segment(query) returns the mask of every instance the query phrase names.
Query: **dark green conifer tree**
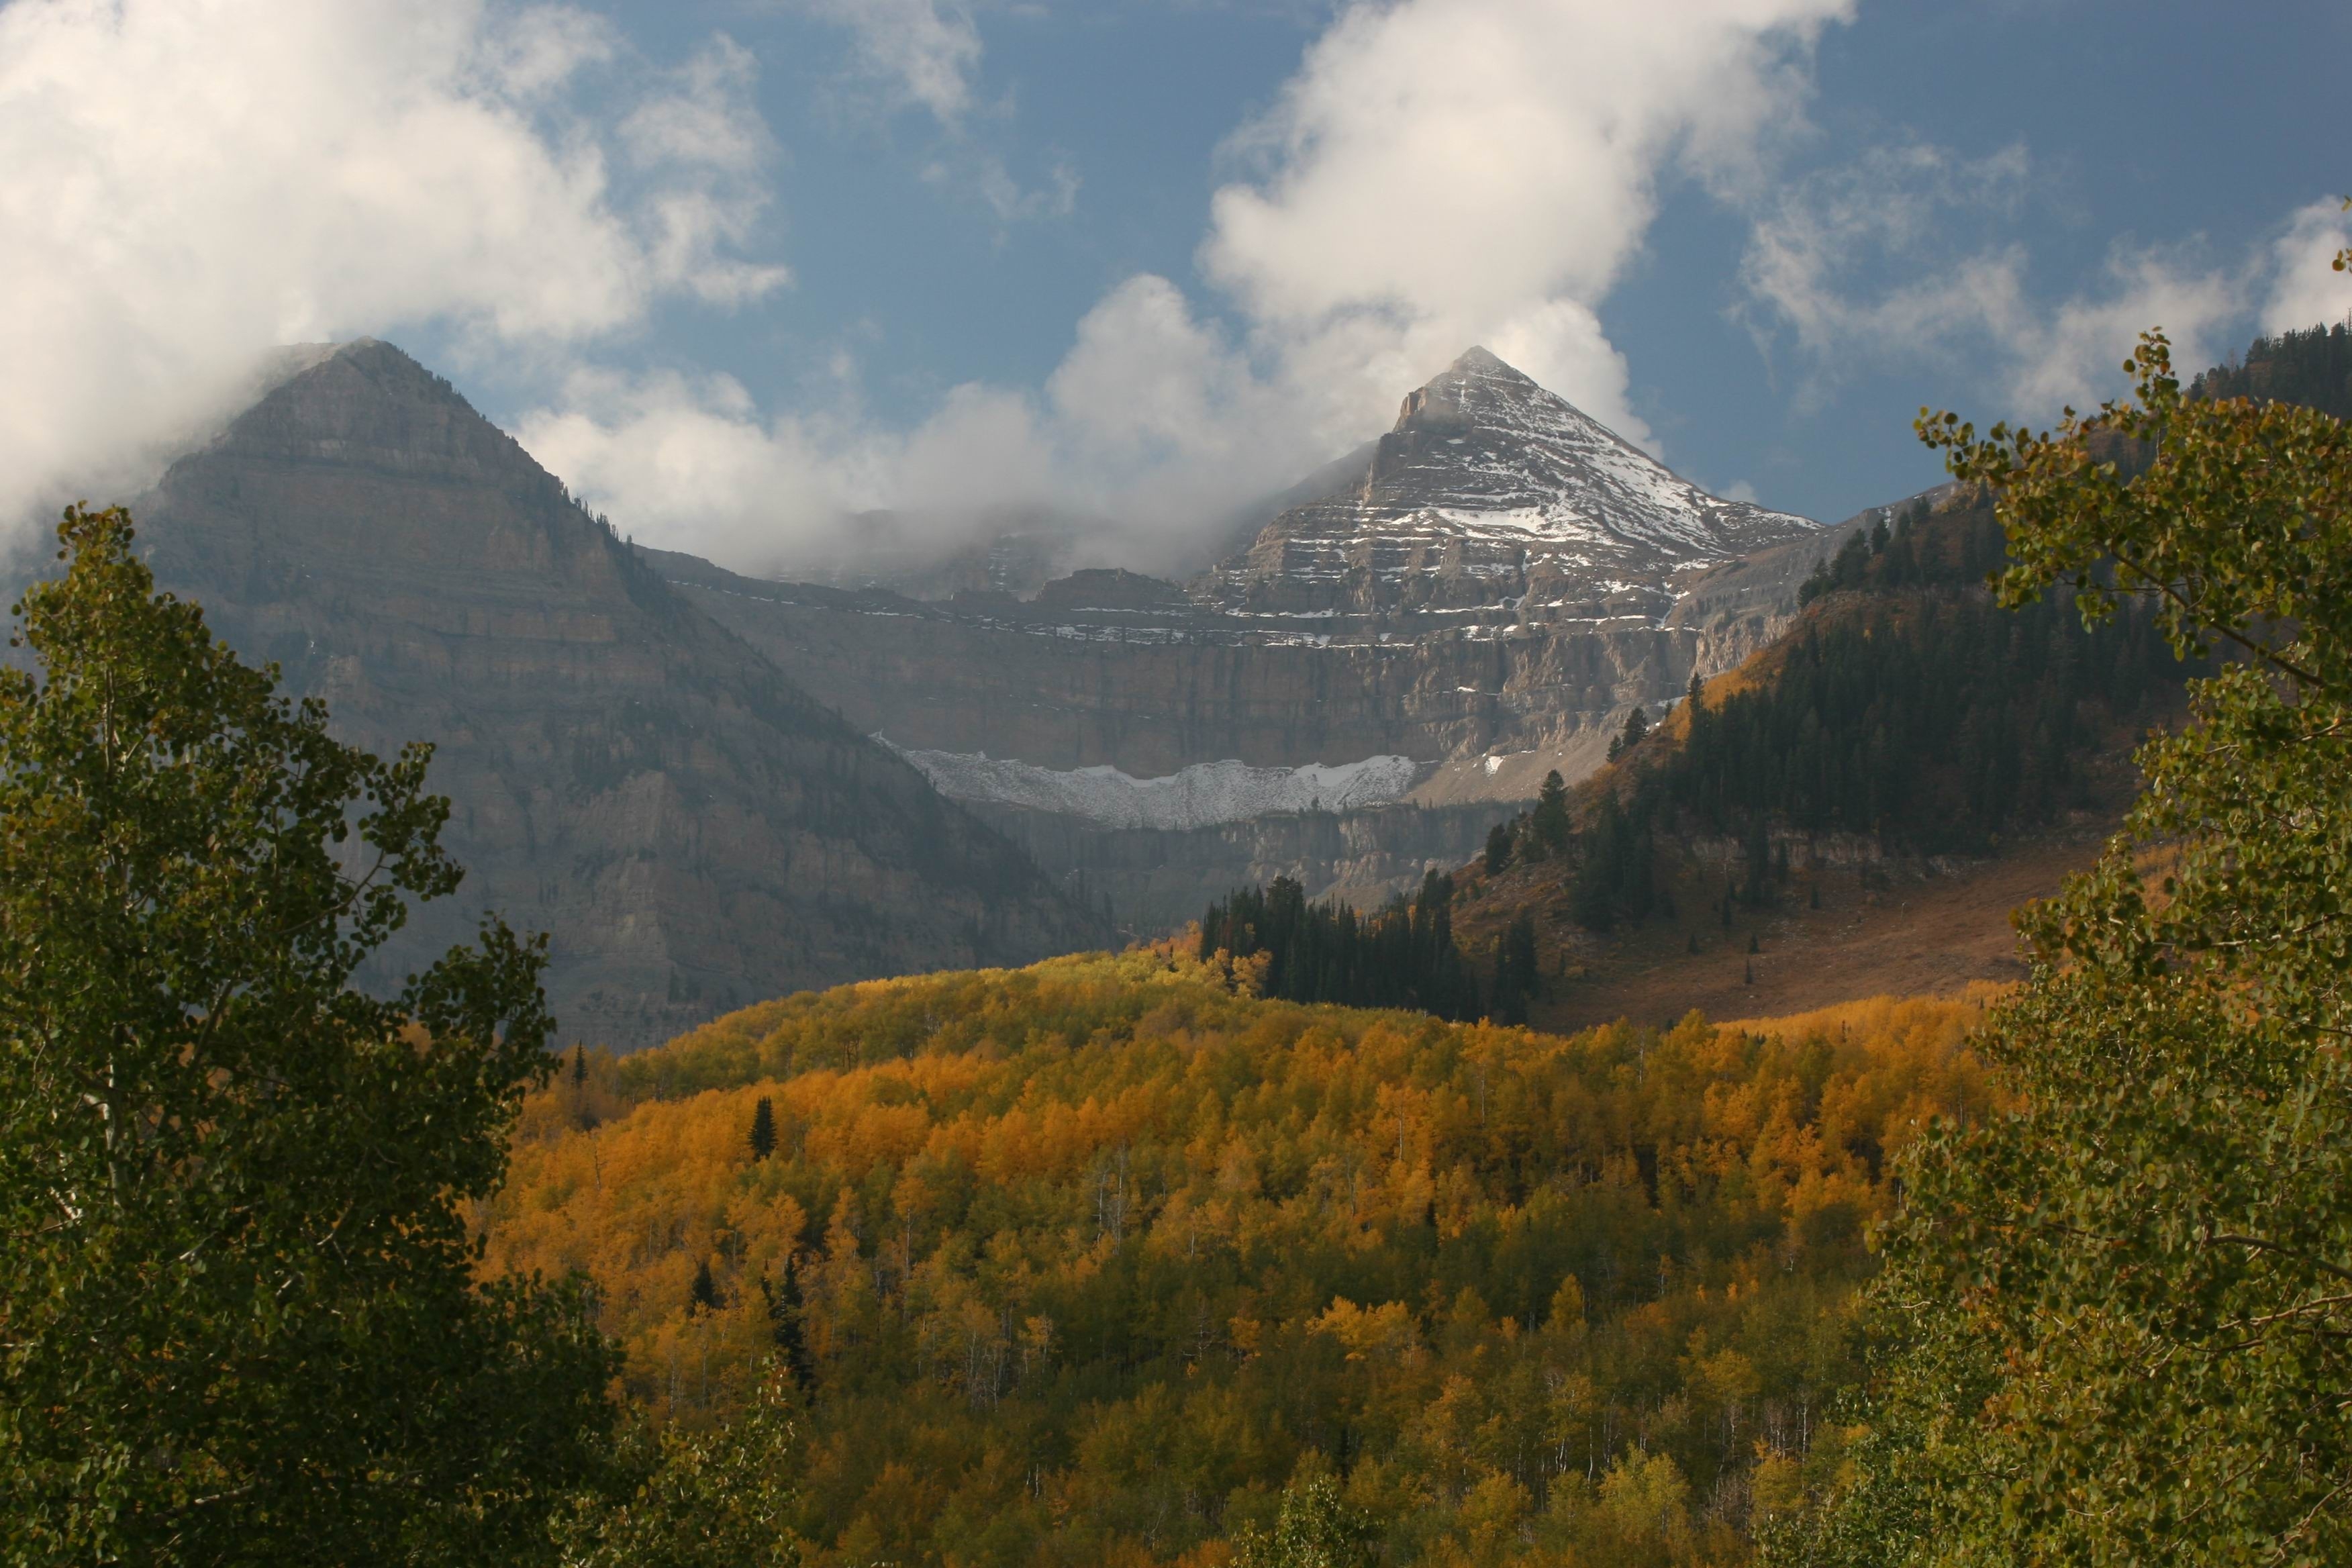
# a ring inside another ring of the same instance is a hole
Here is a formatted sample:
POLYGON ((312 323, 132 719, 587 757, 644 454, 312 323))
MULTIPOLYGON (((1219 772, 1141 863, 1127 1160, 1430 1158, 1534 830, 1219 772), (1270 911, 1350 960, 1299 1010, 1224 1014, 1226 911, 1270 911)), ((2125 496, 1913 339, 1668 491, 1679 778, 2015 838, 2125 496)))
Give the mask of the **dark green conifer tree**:
POLYGON ((771 1326, 771 1336, 787 1373, 795 1384, 806 1389, 814 1378, 814 1363, 807 1346, 803 1323, 805 1302, 794 1258, 788 1255, 780 1268, 777 1283, 772 1285, 764 1276, 758 1282, 771 1326))
POLYGON ((1539 986, 1535 928, 1532 915, 1524 911, 1515 918, 1496 943, 1495 973, 1490 1016, 1495 1023, 1518 1026, 1528 1021, 1528 1005, 1539 986))
POLYGON ((1630 750, 1644 738, 1651 725, 1645 712, 1640 705, 1636 705, 1630 712, 1619 738, 1620 752, 1630 750))
POLYGON ((1569 842, 1572 828, 1568 792, 1561 776, 1557 770, 1548 772, 1540 786, 1537 804, 1528 819, 1530 841, 1549 853, 1557 853, 1564 849, 1569 842))
POLYGON ((763 1095, 757 1100, 749 1133, 749 1143, 754 1161, 764 1161, 775 1151, 777 1137, 772 1100, 763 1095))

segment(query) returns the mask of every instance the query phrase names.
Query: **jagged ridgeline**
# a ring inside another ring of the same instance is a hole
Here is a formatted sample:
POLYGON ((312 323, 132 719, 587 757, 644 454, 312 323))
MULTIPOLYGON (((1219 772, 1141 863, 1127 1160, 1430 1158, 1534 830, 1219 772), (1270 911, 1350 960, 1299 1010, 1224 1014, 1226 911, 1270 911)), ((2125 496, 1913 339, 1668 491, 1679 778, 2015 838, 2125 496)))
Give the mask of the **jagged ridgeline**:
POLYGON ((1601 1028, 1572 1037, 1249 996, 1172 942, 1123 954, 878 982, 761 1005, 663 1047, 621 1058, 590 1052, 525 1108, 509 1182, 484 1211, 488 1267, 500 1272, 587 1270, 628 1357, 625 1386, 661 1417, 698 1426, 737 1410, 763 1356, 783 1359, 802 1384, 795 1527, 813 1563, 1207 1568, 1248 1528, 1271 1525, 1285 1484, 1320 1472, 1368 1519, 1382 1563, 1737 1565, 1754 1526, 1838 1470, 1840 1399, 1863 1373, 1848 1332, 1854 1287, 1874 1267, 1863 1237, 1894 1205, 1891 1161, 1928 1121, 1995 1104, 1966 1043, 1971 1005, 1881 1002, 1771 1026, 1601 1028))
POLYGON ((1661 912, 1654 847, 1668 832, 1746 840, 1744 901, 1767 902, 1777 872, 1772 831, 1876 836, 1889 853, 1985 854, 2010 835, 2092 804, 2080 758, 2091 746, 2121 744, 2200 668, 2176 659, 2143 606, 2088 629, 2063 595, 2012 612, 1997 607, 1981 584, 2003 559, 2000 529, 1989 506, 1963 503, 1931 515, 1916 508, 1850 543, 1812 579, 1808 612, 1786 636, 1711 691, 1698 682, 1675 713, 1593 784, 1572 835, 1568 801, 1549 802, 1498 829, 1486 858, 1489 868, 1563 853, 1574 857, 1571 913, 1593 931, 1661 912))
POLYGON ((1466 1020, 1481 1016, 1478 988, 1452 933, 1453 879, 1431 870, 1412 900, 1399 896, 1376 913, 1361 916, 1341 900, 1309 903, 1297 880, 1279 877, 1269 887, 1241 889, 1207 909, 1201 921, 1200 956, 1204 962, 1222 952, 1233 960, 1265 959, 1259 994, 1289 1001, 1339 1003, 1354 1006, 1414 1008, 1445 1019, 1466 1020))

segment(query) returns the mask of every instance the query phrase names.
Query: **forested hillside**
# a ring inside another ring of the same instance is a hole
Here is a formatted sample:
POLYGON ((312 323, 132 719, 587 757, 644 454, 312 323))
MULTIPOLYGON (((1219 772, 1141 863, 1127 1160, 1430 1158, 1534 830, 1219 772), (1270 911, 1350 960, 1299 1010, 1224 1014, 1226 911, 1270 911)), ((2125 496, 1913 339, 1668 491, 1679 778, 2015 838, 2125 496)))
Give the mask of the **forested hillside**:
POLYGON ((1655 723, 1630 722, 1608 767, 1576 789, 1549 789, 1535 808, 1496 827, 1482 862, 1465 870, 1456 921, 1491 1014, 1561 1026, 1620 1015, 1668 1018, 1703 995, 1708 1008, 1756 1009, 1737 996, 1765 980, 1789 1005, 1810 1005, 1891 988, 2003 976, 2009 903, 1969 900, 1962 884, 1983 869, 2039 858, 2048 875, 2026 892, 2049 891, 2120 815, 2132 789, 2128 756, 2147 727, 2179 710, 2181 684, 2210 665, 2178 659, 2142 605, 2089 629, 2062 595, 2014 611, 1997 608, 1982 584, 2004 558, 2000 526, 1981 497, 1961 491, 1935 510, 1915 502, 1819 564, 1791 628, 1733 672, 1701 683, 1655 723), (1820 959, 1941 898, 1954 906, 1905 940, 1923 962, 1898 976, 1820 959), (1974 953, 1955 975, 1937 952, 1974 953))
POLYGON ((1832 1405, 1859 1373, 1844 1338, 1848 1302, 1871 1265, 1860 1237, 1888 1207, 1887 1163, 1929 1115, 1976 1113, 1989 1093, 1960 1037, 1974 1009, 1956 1004, 1882 1004, 1759 1031, 1601 1029, 1575 1038, 1261 999, 1174 943, 1120 956, 866 984, 761 1005, 635 1058, 582 1057, 526 1110, 509 1186, 482 1213, 494 1268, 587 1271, 627 1355, 627 1387, 659 1414, 692 1426, 737 1409, 761 1357, 783 1357, 807 1402, 800 1519, 819 1563, 1212 1563, 1245 1527, 1271 1523, 1285 1486, 1327 1473, 1402 1563, 1741 1562, 1752 1525, 1838 1462, 1832 1405))
POLYGON ((2275 337, 2256 337, 2242 360, 2215 367, 2200 374, 2191 384, 2192 398, 2246 397, 2310 406, 2338 419, 2352 418, 2352 332, 2343 321, 2330 325, 2287 331, 2275 337))

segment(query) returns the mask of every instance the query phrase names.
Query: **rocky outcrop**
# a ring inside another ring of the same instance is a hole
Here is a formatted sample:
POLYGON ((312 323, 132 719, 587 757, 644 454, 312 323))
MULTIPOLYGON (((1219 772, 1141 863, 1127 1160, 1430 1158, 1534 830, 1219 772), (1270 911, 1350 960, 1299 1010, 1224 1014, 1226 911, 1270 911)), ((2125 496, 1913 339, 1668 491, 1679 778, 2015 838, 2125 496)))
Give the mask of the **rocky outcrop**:
POLYGON ((1354 483, 1276 517, 1245 552, 1214 570, 1203 589, 1215 603, 1262 611, 1341 611, 1358 615, 1510 608, 1523 620, 1663 614, 1674 600, 1676 574, 1814 532, 1811 521, 1708 495, 1484 349, 1472 348, 1438 377, 1407 395, 1394 427, 1379 440, 1369 467, 1354 483))
POLYGON ((202 603, 215 629, 247 658, 278 660, 289 688, 326 699, 340 733, 382 752, 417 738, 436 744, 431 783, 454 804, 445 842, 468 872, 459 895, 419 910, 374 977, 386 982, 469 931, 487 909, 552 937, 546 986, 565 1036, 629 1047, 659 1039, 727 1007, 797 989, 929 968, 1015 963, 1104 941, 1100 921, 1063 897, 1033 862, 691 603, 444 383, 393 347, 367 342, 311 359, 206 447, 177 462, 135 510, 160 583, 202 603))
POLYGON ((944 605, 753 581, 662 557, 655 562, 698 605, 783 666, 859 729, 906 748, 1005 757, 1055 770, 1111 765, 1139 779, 1168 776, 1192 764, 1233 759, 1259 768, 1343 763, 1391 753, 1433 763, 1564 747, 1636 700, 1653 700, 1686 684, 1697 634, 1633 618, 1603 625, 1467 625, 1414 638, 1344 637, 1261 617, 1226 616, 1185 605, 1163 610, 960 597, 944 605))

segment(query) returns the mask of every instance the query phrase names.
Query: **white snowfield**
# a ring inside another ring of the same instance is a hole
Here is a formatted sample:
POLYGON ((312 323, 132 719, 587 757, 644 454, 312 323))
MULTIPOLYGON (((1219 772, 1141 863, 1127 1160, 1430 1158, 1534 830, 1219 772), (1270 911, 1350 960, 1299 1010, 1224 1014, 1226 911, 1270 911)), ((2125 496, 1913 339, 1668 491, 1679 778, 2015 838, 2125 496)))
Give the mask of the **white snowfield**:
POLYGON ((1184 830, 1286 812, 1352 808, 1397 803, 1435 766, 1399 755, 1381 755, 1338 765, 1312 764, 1296 768, 1256 767, 1231 759, 1189 766, 1171 775, 1140 780, 1108 764, 1065 772, 976 754, 894 747, 949 798, 1025 807, 1072 816, 1102 826, 1184 830))

